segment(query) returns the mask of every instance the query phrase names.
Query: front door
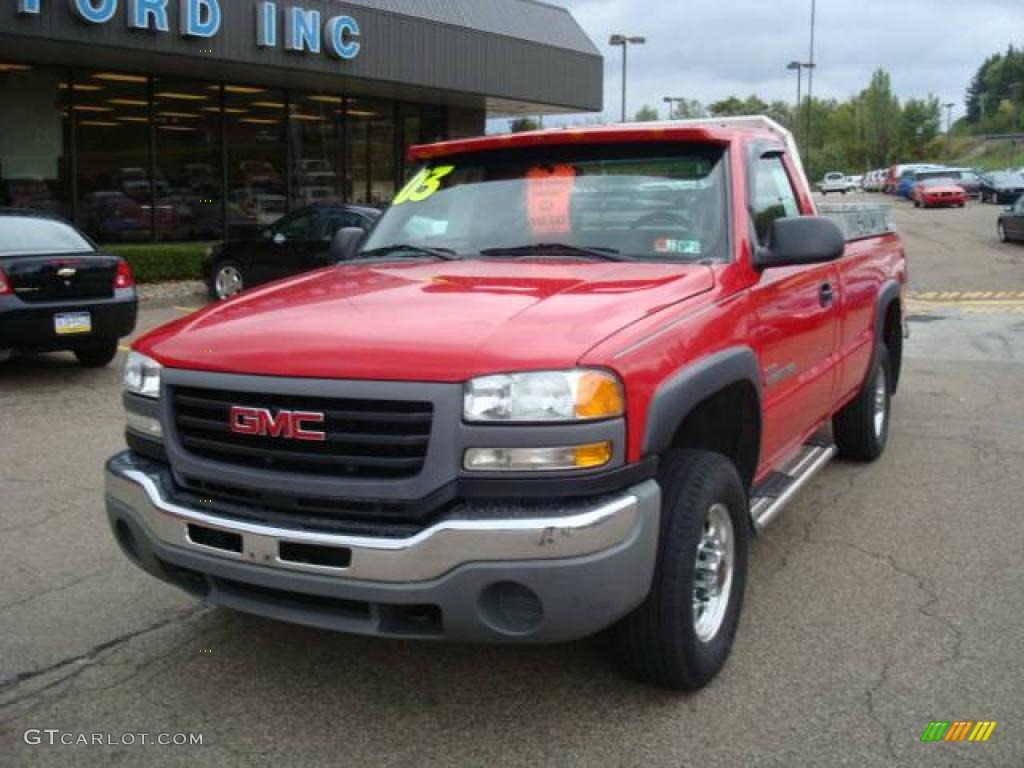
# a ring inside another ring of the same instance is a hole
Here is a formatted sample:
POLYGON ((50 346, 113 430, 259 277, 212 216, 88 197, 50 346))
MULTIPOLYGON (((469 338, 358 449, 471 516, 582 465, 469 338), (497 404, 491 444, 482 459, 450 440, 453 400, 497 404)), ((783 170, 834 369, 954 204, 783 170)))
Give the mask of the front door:
MULTIPOLYGON (((774 463, 796 448, 802 440, 828 416, 833 394, 840 294, 836 264, 766 269, 752 290, 755 319, 752 336, 761 367, 764 415, 762 447, 762 461, 774 463)), ((768 246, 772 222, 778 218, 810 212, 801 212, 791 179, 791 172, 778 152, 761 157, 756 163, 753 200, 755 227, 760 246, 768 246)))

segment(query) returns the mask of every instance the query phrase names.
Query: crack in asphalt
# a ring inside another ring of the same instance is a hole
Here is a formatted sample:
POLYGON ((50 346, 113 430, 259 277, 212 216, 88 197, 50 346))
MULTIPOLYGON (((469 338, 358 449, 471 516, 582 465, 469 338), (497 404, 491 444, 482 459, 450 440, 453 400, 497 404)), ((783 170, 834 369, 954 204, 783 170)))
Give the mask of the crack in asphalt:
MULTIPOLYGON (((16 705, 36 697, 48 690, 73 680, 95 664, 105 652, 123 645, 139 637, 155 632, 172 624, 184 621, 198 614, 210 610, 209 606, 203 603, 199 603, 183 611, 139 629, 124 633, 94 646, 85 652, 64 658, 43 667, 18 673, 0 680, 0 694, 15 690, 26 683, 46 675, 70 668, 69 672, 58 679, 24 694, 10 699, 0 704, 0 712, 9 710, 16 705)), ((0 720, 1 726, 22 716, 23 713, 14 717, 0 720)))

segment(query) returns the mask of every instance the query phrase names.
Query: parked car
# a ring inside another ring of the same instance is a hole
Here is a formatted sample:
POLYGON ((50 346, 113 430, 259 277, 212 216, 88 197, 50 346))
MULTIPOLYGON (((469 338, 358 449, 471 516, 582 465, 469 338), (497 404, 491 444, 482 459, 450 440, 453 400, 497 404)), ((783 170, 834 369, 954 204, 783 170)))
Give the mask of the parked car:
POLYGON ((935 166, 931 164, 923 163, 915 163, 913 164, 895 164, 890 167, 884 183, 882 191, 887 194, 896 194, 900 180, 905 176, 906 172, 935 166))
POLYGON ((203 264, 203 272, 211 298, 226 299, 248 288, 328 265, 330 243, 337 229, 354 226, 367 232, 380 215, 380 211, 374 208, 350 205, 314 205, 299 209, 278 219, 260 233, 258 237, 226 241, 211 248, 203 264))
POLYGON ((134 331, 137 314, 137 297, 134 280, 128 264, 118 257, 101 253, 90 239, 70 223, 46 214, 25 209, 0 208, 0 360, 5 360, 14 352, 72 351, 82 365, 92 367, 106 366, 116 355, 119 339, 134 331))
POLYGON ((913 200, 913 193, 915 186, 918 182, 928 178, 948 178, 949 174, 948 170, 942 166, 929 165, 918 168, 905 170, 897 185, 896 194, 908 200, 913 200))
MULTIPOLYGON (((204 600, 267 617, 370 636, 475 642, 561 643, 608 630, 616 659, 639 678, 664 687, 692 690, 706 685, 724 665, 739 627, 752 531, 762 531, 834 455, 872 462, 884 452, 890 428, 890 400, 900 376, 907 281, 905 252, 881 205, 854 205, 817 215, 792 135, 766 118, 735 118, 659 128, 632 125, 479 137, 411 150, 422 165, 363 243, 359 230, 341 229, 334 242, 341 260, 333 269, 289 280, 202 310, 136 340, 126 365, 127 449, 106 462, 105 499, 112 536, 135 566, 204 600), (692 189, 656 189, 645 201, 635 194, 634 220, 604 222, 595 185, 576 206, 576 182, 599 174, 639 187, 654 182, 699 181, 692 189), (662 192, 679 193, 683 205, 650 210, 662 192)), ((798 587, 830 589, 827 579, 798 587)))
POLYGON ((1007 206, 999 216, 997 223, 997 234, 1002 242, 1015 241, 1024 241, 1024 195, 1021 195, 1012 206, 1007 206))
POLYGON ((865 191, 872 192, 877 192, 881 191, 885 179, 886 171, 883 169, 876 169, 869 172, 865 177, 863 187, 865 191))
POLYGON ((849 191, 860 191, 863 187, 864 179, 864 175, 852 175, 847 178, 849 191))
POLYGON ((820 194, 825 195, 829 193, 840 193, 845 195, 850 190, 850 184, 846 176, 839 172, 830 172, 825 174, 823 180, 819 182, 818 187, 820 194))
POLYGON ((915 183, 911 197, 916 208, 927 208, 945 206, 965 207, 967 194, 953 179, 945 177, 928 177, 919 180, 915 183))
POLYGON ((981 202, 1001 204, 1013 204, 1024 192, 1024 174, 1012 171, 1004 171, 1002 172, 991 172, 982 176, 979 191, 979 198, 981 202))
POLYGON ((950 178, 954 179, 960 187, 962 187, 969 198, 978 196, 981 185, 981 177, 977 170, 970 168, 950 168, 950 178))

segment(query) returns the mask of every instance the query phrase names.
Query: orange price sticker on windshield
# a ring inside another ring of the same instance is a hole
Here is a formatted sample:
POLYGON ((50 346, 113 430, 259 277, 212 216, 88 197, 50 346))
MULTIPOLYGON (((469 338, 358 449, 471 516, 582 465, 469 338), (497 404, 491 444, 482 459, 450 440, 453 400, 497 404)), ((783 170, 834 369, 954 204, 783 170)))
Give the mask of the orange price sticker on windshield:
POLYGON ((576 175, 575 169, 568 165, 556 165, 552 166, 537 166, 526 172, 527 186, 527 204, 529 223, 533 234, 567 233, 571 230, 570 213, 570 203, 576 175))

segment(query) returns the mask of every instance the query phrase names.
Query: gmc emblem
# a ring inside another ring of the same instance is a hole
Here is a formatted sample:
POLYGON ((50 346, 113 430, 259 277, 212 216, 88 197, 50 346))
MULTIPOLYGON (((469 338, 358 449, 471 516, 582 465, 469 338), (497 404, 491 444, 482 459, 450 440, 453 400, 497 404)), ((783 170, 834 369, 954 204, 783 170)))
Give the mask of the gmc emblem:
POLYGON ((306 428, 308 424, 322 424, 325 419, 325 413, 297 411, 279 410, 275 416, 269 409, 237 406, 232 406, 230 412, 230 428, 232 432, 245 435, 277 437, 296 440, 321 442, 326 441, 326 432, 306 428))

